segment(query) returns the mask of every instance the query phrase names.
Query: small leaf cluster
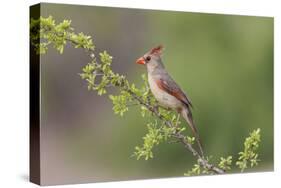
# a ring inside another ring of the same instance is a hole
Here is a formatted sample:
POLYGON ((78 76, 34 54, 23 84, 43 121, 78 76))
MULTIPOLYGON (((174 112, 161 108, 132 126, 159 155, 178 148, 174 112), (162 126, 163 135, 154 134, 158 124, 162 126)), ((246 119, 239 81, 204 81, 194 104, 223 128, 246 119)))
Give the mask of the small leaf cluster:
POLYGON ((236 164, 241 170, 242 173, 250 164, 250 167, 254 167, 254 166, 258 165, 258 160, 259 162, 257 150, 259 147, 260 142, 261 140, 260 129, 258 129, 251 132, 249 137, 245 139, 244 146, 244 151, 240 152, 239 153, 239 157, 237 162, 236 163, 236 164))
POLYGON ((144 141, 142 146, 136 146, 135 149, 134 156, 136 156, 138 160, 143 157, 146 160, 153 158, 153 153, 152 151, 154 147, 155 146, 159 145, 162 142, 167 140, 171 135, 174 131, 174 130, 165 126, 159 126, 157 121, 153 122, 155 123, 148 123, 147 126, 148 132, 143 138, 144 141))
MULTIPOLYGON (((210 175, 214 174, 214 173, 200 164, 200 158, 199 160, 198 158, 197 163, 195 163, 191 169, 192 170, 190 170, 186 173, 184 173, 184 176, 188 176, 201 175, 210 175)), ((211 157, 206 157, 206 160, 209 161, 211 157)))
POLYGON ((47 17, 49 18, 40 17, 39 19, 35 19, 31 18, 30 25, 30 39, 31 43, 35 48, 37 54, 44 54, 48 51, 48 46, 51 45, 62 54, 65 47, 67 41, 71 42, 75 48, 81 47, 88 50, 90 49, 93 50, 94 46, 91 36, 87 36, 82 33, 77 34, 73 32, 75 30, 71 26, 71 20, 64 20, 60 23, 56 24, 56 23, 52 16, 47 17))
POLYGON ((121 91, 119 95, 109 95, 109 97, 112 101, 113 105, 113 109, 115 113, 116 114, 120 114, 118 115, 123 116, 125 112, 129 110, 128 105, 128 101, 131 101, 131 97, 129 93, 125 91, 121 91))
POLYGON ((115 113, 116 114, 120 114, 118 115, 123 116, 125 112, 129 111, 129 106, 132 106, 133 102, 134 103, 139 106, 142 116, 144 117, 147 115, 152 115, 150 111, 147 108, 147 107, 134 100, 136 98, 140 98, 143 102, 144 103, 151 105, 155 105, 156 101, 152 95, 148 86, 147 79, 145 75, 142 75, 143 82, 144 84, 140 87, 139 88, 133 83, 134 84, 129 84, 128 80, 126 80, 124 76, 120 76, 118 73, 117 76, 112 76, 111 81, 112 85, 117 86, 122 86, 122 90, 121 88, 119 95, 109 95, 109 96, 112 101, 113 105, 113 109, 115 113))
MULTIPOLYGON (((156 121, 152 124, 151 122, 147 124, 148 132, 143 138, 143 142, 142 146, 136 146, 135 149, 134 156, 136 156, 138 160, 143 157, 146 160, 153 158, 153 148, 163 142, 167 142, 170 139, 172 139, 172 137, 175 133, 179 133, 184 131, 186 127, 174 126, 177 124, 172 124, 173 126, 172 127, 166 126, 164 121, 160 121, 156 121)), ((190 144, 193 144, 195 139, 194 137, 189 137, 187 136, 188 141, 189 139, 190 144)), ((175 116, 173 115, 175 114, 171 115, 171 120, 175 116)))
POLYGON ((220 158, 220 161, 218 165, 220 168, 226 171, 226 170, 230 170, 231 168, 232 162, 232 158, 234 157, 231 156, 229 156, 225 158, 223 157, 220 158))
POLYGON ((195 163, 191 169, 192 170, 190 170, 186 173, 184 173, 184 176, 189 176, 200 175, 201 173, 201 167, 198 161, 197 163, 195 163))
POLYGON ((189 144, 193 145, 195 141, 195 137, 186 136, 186 139, 189 144))
POLYGON ((114 85, 120 84, 124 80, 124 76, 120 76, 119 74, 115 74, 111 69, 112 57, 106 51, 102 51, 104 52, 99 53, 99 62, 95 56, 92 56, 92 61, 82 68, 82 73, 80 73, 81 78, 87 82, 88 90, 92 90, 97 91, 98 95, 102 95, 107 93, 107 88, 114 85))

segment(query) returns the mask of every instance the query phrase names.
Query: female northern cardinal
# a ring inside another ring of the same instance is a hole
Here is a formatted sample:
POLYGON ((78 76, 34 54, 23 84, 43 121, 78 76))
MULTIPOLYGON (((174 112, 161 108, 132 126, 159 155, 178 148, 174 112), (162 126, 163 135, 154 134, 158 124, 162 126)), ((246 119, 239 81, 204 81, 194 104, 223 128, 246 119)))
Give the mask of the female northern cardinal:
POLYGON ((151 91, 154 96, 161 106, 175 110, 182 115, 183 118, 185 119, 192 130, 197 142, 202 156, 203 156, 203 151, 200 139, 192 117, 191 109, 192 105, 190 100, 177 84, 171 77, 165 69, 160 56, 161 56, 164 47, 160 45, 152 49, 137 60, 136 63, 146 65, 148 74, 148 80, 151 91))

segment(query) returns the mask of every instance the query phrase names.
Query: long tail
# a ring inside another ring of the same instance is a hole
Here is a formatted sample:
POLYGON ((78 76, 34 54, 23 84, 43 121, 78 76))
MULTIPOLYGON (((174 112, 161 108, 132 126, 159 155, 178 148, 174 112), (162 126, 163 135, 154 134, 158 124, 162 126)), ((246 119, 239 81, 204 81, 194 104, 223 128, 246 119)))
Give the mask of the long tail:
POLYGON ((200 151, 202 157, 204 157, 204 154, 203 149, 199 135, 193 120, 192 114, 190 108, 187 106, 181 110, 181 114, 183 117, 187 122, 193 133, 193 135, 194 135, 200 151))

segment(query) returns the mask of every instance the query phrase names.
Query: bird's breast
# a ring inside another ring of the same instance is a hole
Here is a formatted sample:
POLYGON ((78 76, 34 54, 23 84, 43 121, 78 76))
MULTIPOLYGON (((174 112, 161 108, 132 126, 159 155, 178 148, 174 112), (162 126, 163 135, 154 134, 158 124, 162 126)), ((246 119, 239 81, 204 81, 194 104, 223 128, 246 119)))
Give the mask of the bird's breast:
POLYGON ((176 109, 182 106, 182 103, 177 98, 172 95, 171 95, 165 91, 159 88, 156 82, 156 79, 158 78, 152 78, 154 77, 149 75, 148 78, 148 80, 150 87, 152 93, 156 99, 162 106, 174 109, 176 109))

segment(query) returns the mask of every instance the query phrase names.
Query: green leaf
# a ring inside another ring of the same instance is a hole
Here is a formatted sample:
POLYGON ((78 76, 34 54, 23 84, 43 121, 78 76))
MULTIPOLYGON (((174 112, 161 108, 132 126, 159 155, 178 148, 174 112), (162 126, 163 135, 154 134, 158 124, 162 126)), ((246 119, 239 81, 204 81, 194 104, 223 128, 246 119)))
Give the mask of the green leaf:
POLYGON ((244 151, 242 151, 238 153, 239 155, 238 162, 237 160, 236 164, 241 170, 242 173, 246 168, 248 168, 249 163, 250 163, 250 167, 253 167, 257 165, 260 160, 258 158, 258 154, 256 153, 258 149, 260 141, 261 141, 260 129, 257 129, 250 133, 250 136, 245 139, 244 146, 244 151))
POLYGON ((154 123, 149 123, 147 124, 148 132, 143 138, 144 141, 142 146, 140 148, 139 146, 135 147, 135 150, 134 155, 139 159, 143 157, 145 160, 152 159, 153 157, 153 153, 152 151, 154 147, 158 145, 162 142, 164 138, 161 132, 161 128, 158 127, 158 124, 156 120, 154 123))
POLYGON ((218 165, 221 169, 226 170, 230 170, 231 169, 232 161, 232 156, 229 156, 226 158, 221 157, 220 160, 219 164, 218 165))

